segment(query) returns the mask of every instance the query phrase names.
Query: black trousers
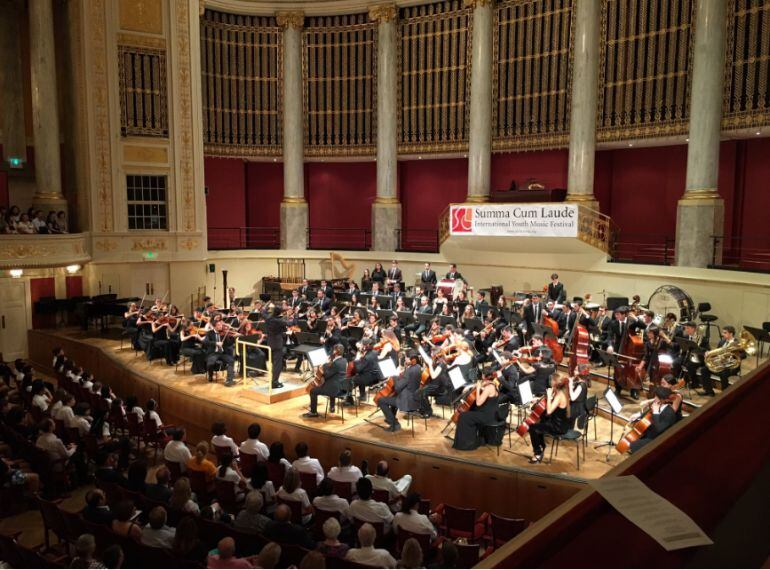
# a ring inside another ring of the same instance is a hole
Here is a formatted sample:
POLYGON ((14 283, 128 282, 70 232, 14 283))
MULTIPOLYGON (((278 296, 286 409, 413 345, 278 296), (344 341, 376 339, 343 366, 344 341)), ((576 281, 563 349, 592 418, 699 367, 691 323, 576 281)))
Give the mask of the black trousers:
POLYGON ((353 386, 357 386, 358 388, 360 398, 365 398, 366 388, 377 383, 378 379, 369 375, 362 375, 358 374, 350 378, 350 382, 348 386, 348 390, 352 397, 353 386))
POLYGON ((317 413, 317 404, 319 396, 328 396, 332 397, 329 408, 332 413, 335 409, 335 402, 333 398, 339 394, 340 390, 336 383, 324 383, 322 386, 311 389, 310 394, 310 411, 313 413, 317 413))
MULTIPOLYGON (((740 367, 738 367, 731 369, 722 371, 717 374, 720 379, 720 384, 723 391, 729 387, 729 378, 738 374, 740 367)), ((708 371, 702 378, 702 383, 704 391, 707 393, 713 392, 713 380, 710 372, 708 371)))
POLYGON ((421 388, 417 392, 417 396, 420 402, 420 412, 425 413, 432 413, 432 407, 429 398, 437 396, 443 393, 445 389, 444 387, 440 382, 434 381, 421 388))
POLYGON ((176 363, 179 359, 181 344, 179 340, 172 339, 167 342, 166 347, 166 362, 168 365, 172 365, 176 363))
POLYGON ((554 426, 549 421, 541 421, 530 426, 529 433, 535 455, 539 455, 543 453, 545 449, 545 434, 558 435, 564 432, 557 431, 554 426))
POLYGON ((226 353, 212 353, 207 356, 206 361, 207 372, 210 377, 213 376, 214 370, 223 365, 226 367, 227 373, 227 381, 229 382, 233 380, 234 376, 234 356, 226 353))
POLYGON ((284 352, 283 347, 278 348, 274 347, 271 347, 272 376, 272 382, 274 386, 279 382, 279 378, 284 366, 284 352))
POLYGON ((395 415, 398 409, 396 404, 397 398, 394 396, 380 398, 378 402, 378 406, 382 411, 388 424, 392 426, 398 424, 398 421, 395 415))

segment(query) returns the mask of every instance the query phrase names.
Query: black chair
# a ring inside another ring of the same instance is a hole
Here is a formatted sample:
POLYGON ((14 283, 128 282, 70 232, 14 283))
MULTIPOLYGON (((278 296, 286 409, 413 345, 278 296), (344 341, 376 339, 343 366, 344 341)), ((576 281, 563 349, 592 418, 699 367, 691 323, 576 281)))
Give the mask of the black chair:
POLYGON ((709 302, 698 303, 698 308, 699 318, 702 324, 705 328, 705 336, 708 341, 711 337, 711 328, 713 327, 717 329, 718 336, 721 336, 721 330, 719 326, 713 323, 719 319, 716 315, 706 313, 711 310, 711 306, 709 302))
POLYGON ((483 426, 482 430, 482 434, 487 444, 494 445, 497 451, 497 455, 499 456, 503 439, 507 431, 509 447, 512 448, 512 429, 510 424, 511 406, 507 403, 503 403, 498 406, 497 418, 503 418, 483 426))
POLYGON ((585 445, 582 441, 585 437, 585 433, 574 429, 570 429, 566 433, 559 435, 544 433, 543 435, 547 438, 553 439, 550 456, 548 462, 551 463, 554 456, 558 456, 559 445, 561 441, 574 441, 576 444, 576 456, 577 470, 580 470, 580 451, 583 450, 583 459, 585 462, 585 445))
POLYGON ((415 437, 414 422, 416 418, 420 419, 420 418, 424 419, 425 431, 429 430, 428 429, 428 417, 422 418, 420 411, 416 410, 412 410, 404 413, 404 417, 407 421, 407 425, 411 428, 411 434, 413 438, 415 437))
MULTIPOLYGON (((325 421, 326 420, 331 406, 331 402, 334 401, 334 405, 339 412, 342 423, 345 421, 344 414, 344 410, 345 408, 344 403, 347 396, 347 392, 342 391, 335 396, 329 396, 321 395, 326 398, 326 404, 323 417, 325 421)), ((357 406, 355 406, 356 416, 358 415, 357 406)))

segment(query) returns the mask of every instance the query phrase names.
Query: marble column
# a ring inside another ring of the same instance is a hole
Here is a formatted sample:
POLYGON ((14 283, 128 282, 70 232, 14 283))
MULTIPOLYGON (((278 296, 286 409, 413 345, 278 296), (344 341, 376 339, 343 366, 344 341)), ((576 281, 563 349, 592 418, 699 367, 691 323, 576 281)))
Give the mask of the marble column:
POLYGON ((473 7, 470 104, 470 125, 468 159, 468 183, 467 202, 488 202, 490 191, 491 167, 492 104, 493 39, 494 5, 493 0, 465 0, 465 5, 473 7))
POLYGON ((66 209, 66 202, 62 194, 61 175, 60 143, 53 18, 53 0, 29 0, 28 5, 29 19, 31 84, 31 94, 35 160, 36 191, 32 204, 44 210, 55 209, 66 209))
POLYGON ((676 239, 676 264, 682 266, 705 267, 713 262, 721 263, 721 245, 714 255, 712 236, 723 235, 724 203, 717 191, 726 41, 727 14, 725 0, 697 0, 694 41, 688 152, 685 193, 678 203, 676 239))
POLYGON ((567 201, 581 203, 598 211, 598 202, 594 196, 594 173, 596 142, 596 127, 600 23, 600 0, 576 0, 575 11, 575 25, 569 142, 568 183, 567 201))
POLYGON ((304 130, 302 72, 302 31, 305 15, 301 12, 280 12, 276 14, 278 24, 283 28, 284 53, 283 58, 283 134, 284 197, 280 209, 280 225, 281 249, 302 250, 307 248, 308 206, 304 196, 304 130))
POLYGON ((19 27, 19 20, 22 16, 24 6, 17 0, 0 0, 0 67, 3 71, 0 75, 0 126, 3 136, 3 149, 5 158, 19 158, 26 161, 26 140, 24 120, 20 39, 18 31, 19 27))
POLYGON ((397 37, 396 24, 397 10, 394 4, 373 6, 369 12, 370 20, 378 22, 377 33, 377 180, 376 198, 372 208, 372 248, 378 251, 395 251, 399 246, 398 231, 401 227, 401 206, 397 194, 397 174, 398 112, 397 89, 398 82, 397 71, 397 37))

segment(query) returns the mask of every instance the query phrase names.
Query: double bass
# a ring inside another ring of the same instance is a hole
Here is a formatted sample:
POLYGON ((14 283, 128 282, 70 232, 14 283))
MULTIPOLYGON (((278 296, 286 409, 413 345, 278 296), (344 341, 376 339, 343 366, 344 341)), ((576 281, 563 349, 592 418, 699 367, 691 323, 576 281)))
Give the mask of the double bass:
POLYGON ((587 328, 579 324, 577 324, 572 336, 570 349, 571 351, 568 370, 570 376, 574 376, 577 365, 589 362, 589 358, 590 336, 587 328))
POLYGON ((642 387, 642 383, 636 368, 636 364, 643 358, 644 352, 644 343, 642 338, 636 334, 631 334, 631 323, 627 323, 618 352, 619 359, 619 363, 614 370, 614 377, 617 384, 623 389, 638 390, 642 387))

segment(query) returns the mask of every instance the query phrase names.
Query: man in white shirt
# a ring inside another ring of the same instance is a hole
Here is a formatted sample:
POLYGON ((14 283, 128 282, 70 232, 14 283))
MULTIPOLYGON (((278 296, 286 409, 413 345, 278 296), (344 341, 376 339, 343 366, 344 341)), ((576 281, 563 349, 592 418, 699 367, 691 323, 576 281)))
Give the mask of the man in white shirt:
POLYGON ((401 511, 395 514, 392 527, 395 533, 400 529, 416 534, 423 534, 430 535, 432 540, 436 538, 437 534, 435 527, 426 515, 419 513, 419 507, 421 500, 421 495, 417 493, 411 493, 404 499, 401 511))
POLYGON ((156 506, 149 512, 149 522, 142 530, 141 542, 148 547, 172 549, 175 535, 175 528, 166 525, 167 517, 166 510, 161 506, 156 506))
POLYGON ((239 449, 241 453, 249 454, 258 456, 258 461, 267 461, 269 454, 269 449, 267 445, 259 440, 259 436, 261 432, 261 426, 257 423, 252 423, 248 429, 248 439, 242 443, 239 449))
POLYGON ((395 513, 400 509, 400 499, 406 495, 412 481, 411 475, 407 474, 396 481, 394 481, 388 477, 389 471, 389 466, 387 461, 383 460, 377 463, 376 475, 367 475, 367 478, 372 481, 373 489, 388 491, 391 507, 395 513))
POLYGON ((352 454, 350 450, 346 449, 340 453, 339 460, 339 465, 331 468, 328 474, 328 478, 335 482, 347 482, 351 484, 351 491, 355 491, 355 484, 363 475, 360 469, 356 466, 352 465, 352 454))
POLYGON ((229 449, 233 456, 237 458, 239 454, 239 448, 233 439, 226 434, 227 430, 226 426, 224 422, 215 422, 212 427, 213 436, 211 440, 211 443, 214 448, 218 447, 223 448, 229 448, 229 449))
POLYGON ((178 463, 182 472, 186 472, 186 463, 192 456, 192 455, 184 440, 185 436, 185 431, 182 427, 173 432, 172 439, 168 443, 164 449, 164 459, 167 461, 178 463))
POLYGON ((350 561, 372 567, 391 569, 396 567, 397 562, 389 552, 385 549, 378 549, 373 547, 376 537, 376 531, 372 525, 367 523, 361 526, 358 531, 358 538, 362 548, 353 548, 348 551, 345 558, 350 561))
POLYGON ((334 491, 333 483, 330 478, 325 478, 318 487, 318 494, 312 502, 314 508, 329 512, 339 513, 341 521, 349 520, 349 504, 347 500, 338 496, 334 491))
POLYGON ((74 396, 68 394, 64 400, 62 406, 52 414, 54 419, 62 421, 66 427, 69 427, 71 422, 74 417, 73 407, 76 402, 74 396))
POLYGON ((361 478, 356 485, 357 494, 359 498, 351 502, 349 512, 349 516, 358 520, 373 523, 383 523, 385 533, 389 532, 391 523, 393 519, 393 514, 388 506, 384 503, 372 500, 372 481, 366 478, 361 478))
POLYGON ((318 459, 313 458, 309 456, 308 445, 304 442, 300 442, 294 447, 298 458, 293 462, 292 467, 300 473, 315 473, 316 475, 317 484, 320 484, 324 477, 324 471, 318 459))
POLYGON ((43 421, 41 425, 41 433, 36 441, 36 447, 48 453, 53 460, 68 459, 75 453, 77 448, 74 444, 65 445, 54 433, 55 425, 54 421, 49 418, 43 421))

